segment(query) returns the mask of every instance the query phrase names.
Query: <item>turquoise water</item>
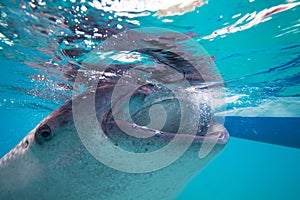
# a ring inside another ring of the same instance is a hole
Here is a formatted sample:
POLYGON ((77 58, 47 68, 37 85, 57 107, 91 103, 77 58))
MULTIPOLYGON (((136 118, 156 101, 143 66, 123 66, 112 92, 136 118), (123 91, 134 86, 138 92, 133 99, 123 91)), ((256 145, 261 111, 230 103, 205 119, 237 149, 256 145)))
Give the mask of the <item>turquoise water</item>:
MULTIPOLYGON (((1 2, 0 39, 0 114, 1 118, 0 155, 1 157, 17 144, 41 120, 71 97, 73 79, 72 68, 85 59, 90 51, 108 37, 125 29, 144 27, 162 27, 190 35, 212 56, 224 82, 225 88, 227 112, 215 113, 220 116, 241 117, 248 117, 253 123, 243 124, 228 124, 228 130, 232 129, 232 137, 225 149, 188 183, 177 199, 300 199, 298 187, 300 178, 300 149, 278 144, 280 140, 274 143, 268 137, 259 142, 236 137, 249 138, 237 134, 255 134, 262 138, 265 134, 275 132, 281 136, 293 132, 290 140, 299 145, 299 125, 293 119, 299 119, 300 115, 300 27, 300 9, 298 1, 255 1, 210 1, 194 10, 181 15, 163 16, 157 17, 158 10, 134 12, 129 10, 122 15, 108 6, 104 9, 97 9, 93 1, 80 2, 66 1, 59 3, 30 3, 5 1, 1 2), (260 122, 260 127, 252 125, 259 116, 268 120, 267 126, 260 122), (271 125, 274 118, 284 118, 288 120, 276 121, 276 129, 271 125)), ((270 137, 280 137, 275 134, 270 137)))

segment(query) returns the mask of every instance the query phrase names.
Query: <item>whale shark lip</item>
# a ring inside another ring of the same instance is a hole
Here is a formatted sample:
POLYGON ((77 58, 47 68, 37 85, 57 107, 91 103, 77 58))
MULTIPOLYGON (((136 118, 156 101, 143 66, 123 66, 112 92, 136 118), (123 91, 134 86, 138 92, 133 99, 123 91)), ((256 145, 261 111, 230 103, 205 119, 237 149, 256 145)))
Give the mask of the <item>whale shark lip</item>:
MULTIPOLYGON (((139 135, 150 137, 155 137, 160 138, 166 140, 171 140, 175 138, 176 136, 179 140, 186 141, 186 139, 188 139, 192 138, 193 142, 200 143, 207 143, 226 144, 228 141, 230 136, 226 129, 223 125, 217 123, 213 123, 212 122, 211 127, 218 127, 216 128, 208 129, 207 133, 204 135, 180 133, 176 133, 163 131, 154 129, 148 127, 130 123, 120 120, 115 120, 115 122, 109 122, 111 123, 115 126, 117 124, 122 126, 122 130, 126 132, 135 132, 138 138, 139 135)), ((105 128, 103 133, 107 134, 107 129, 105 128)))

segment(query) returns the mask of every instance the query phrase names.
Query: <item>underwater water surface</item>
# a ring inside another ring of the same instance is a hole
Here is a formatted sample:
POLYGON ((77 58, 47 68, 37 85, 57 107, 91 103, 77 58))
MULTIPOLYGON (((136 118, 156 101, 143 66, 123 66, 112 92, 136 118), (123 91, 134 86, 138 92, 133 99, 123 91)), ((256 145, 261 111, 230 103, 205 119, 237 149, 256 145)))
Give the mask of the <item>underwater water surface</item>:
POLYGON ((74 82, 74 68, 80 68, 80 64, 92 50, 104 40, 124 30, 143 27, 156 27, 170 29, 190 36, 203 47, 213 59, 225 85, 225 93, 226 111, 215 112, 215 115, 229 117, 225 125, 232 137, 223 151, 219 154, 189 182, 177 199, 300 199, 299 183, 300 177, 300 55, 300 2, 291 0, 261 1, 257 0, 229 1, 199 1, 179 7, 168 4, 137 4, 134 0, 123 6, 122 2, 113 4, 109 1, 62 1, 58 2, 36 1, 7 1, 0 1, 0 115, 1 119, 0 150, 1 157, 13 147, 46 116, 72 97, 72 86, 74 82))

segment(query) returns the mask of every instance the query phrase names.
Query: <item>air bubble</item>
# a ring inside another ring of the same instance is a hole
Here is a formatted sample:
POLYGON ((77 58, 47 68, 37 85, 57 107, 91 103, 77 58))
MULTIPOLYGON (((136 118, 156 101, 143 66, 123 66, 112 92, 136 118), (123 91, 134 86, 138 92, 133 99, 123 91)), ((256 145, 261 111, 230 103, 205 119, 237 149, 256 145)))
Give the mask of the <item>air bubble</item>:
POLYGON ((124 28, 123 27, 122 25, 118 24, 117 23, 117 28, 120 29, 124 28))

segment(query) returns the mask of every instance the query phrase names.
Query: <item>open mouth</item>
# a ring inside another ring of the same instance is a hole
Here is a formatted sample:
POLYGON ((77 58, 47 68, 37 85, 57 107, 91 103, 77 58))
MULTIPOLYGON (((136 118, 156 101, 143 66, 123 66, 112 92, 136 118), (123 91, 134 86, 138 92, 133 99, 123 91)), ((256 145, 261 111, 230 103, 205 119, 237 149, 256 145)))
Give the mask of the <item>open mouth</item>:
POLYGON ((151 84, 152 85, 145 85, 139 88, 132 93, 128 93, 121 95, 116 99, 112 98, 112 105, 110 110, 103 119, 102 126, 104 133, 108 135, 112 127, 117 127, 124 133, 130 136, 138 138, 149 138, 154 137, 169 141, 176 137, 180 141, 186 141, 187 139, 191 139, 195 142, 202 143, 213 143, 224 144, 228 141, 229 135, 227 131, 222 124, 217 123, 213 118, 211 109, 208 102, 201 99, 200 103, 187 95, 195 95, 182 92, 182 96, 176 96, 170 91, 159 88, 151 84), (184 98, 184 101, 180 102, 180 98, 184 98))
POLYGON ((126 133, 132 133, 129 135, 139 138, 144 138, 155 137, 167 140, 171 140, 176 137, 177 137, 183 141, 184 141, 189 138, 192 138, 194 142, 203 143, 212 143, 223 144, 227 143, 227 142, 229 138, 229 134, 225 128, 220 124, 215 122, 210 125, 211 128, 208 129, 206 134, 204 135, 195 134, 195 135, 181 133, 181 134, 176 133, 172 132, 168 132, 146 127, 147 126, 142 126, 118 120, 118 121, 111 122, 105 127, 104 132, 105 133, 109 132, 109 130, 107 130, 107 127, 116 126, 116 125, 121 126, 122 131, 126 133))

